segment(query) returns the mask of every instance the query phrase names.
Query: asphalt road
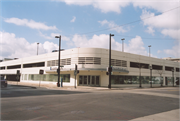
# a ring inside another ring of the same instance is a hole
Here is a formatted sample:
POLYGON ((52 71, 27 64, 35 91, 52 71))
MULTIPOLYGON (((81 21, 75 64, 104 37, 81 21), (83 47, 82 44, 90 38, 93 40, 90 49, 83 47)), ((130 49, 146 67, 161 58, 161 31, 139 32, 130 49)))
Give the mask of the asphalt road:
MULTIPOLYGON (((84 90, 52 90, 44 88, 40 88, 24 86, 20 86, 16 85, 12 86, 11 85, 7 87, 9 88, 1 89, 1 120, 129 120, 141 117, 159 113, 168 111, 176 109, 179 109, 179 98, 173 98, 158 96, 139 94, 130 93, 122 90, 84 90)), ((179 93, 179 88, 176 87, 170 91, 167 89, 138 90, 139 91, 147 92, 162 93, 171 92, 172 95, 178 95, 177 90, 179 93)), ((135 90, 128 90, 133 92, 137 90, 135 90)))

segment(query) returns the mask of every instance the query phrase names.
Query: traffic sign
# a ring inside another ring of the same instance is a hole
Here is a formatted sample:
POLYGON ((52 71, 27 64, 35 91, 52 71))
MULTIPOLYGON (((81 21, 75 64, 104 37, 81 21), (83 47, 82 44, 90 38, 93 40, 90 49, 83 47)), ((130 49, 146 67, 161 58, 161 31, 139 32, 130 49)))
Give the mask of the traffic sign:
POLYGON ((20 75, 17 75, 16 77, 16 81, 20 81, 20 75))
POLYGON ((39 70, 39 74, 43 74, 44 72, 44 70, 39 70))
POLYGON ((75 77, 77 75, 77 71, 75 69, 74 73, 75 77))

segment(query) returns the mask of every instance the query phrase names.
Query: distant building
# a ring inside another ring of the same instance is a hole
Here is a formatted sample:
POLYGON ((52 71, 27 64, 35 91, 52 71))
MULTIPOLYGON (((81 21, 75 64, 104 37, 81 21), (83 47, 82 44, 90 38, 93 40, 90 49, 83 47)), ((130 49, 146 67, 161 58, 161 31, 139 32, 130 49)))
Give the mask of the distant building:
POLYGON ((171 61, 180 62, 180 58, 173 58, 169 57, 167 58, 163 58, 163 59, 171 61))
MULTIPOLYGON (((172 86, 174 79, 174 85, 176 80, 179 80, 179 63, 175 61, 172 61, 145 56, 118 51, 112 50, 111 55, 111 66, 113 67, 112 72, 112 76, 111 81, 112 87, 125 86, 138 86, 141 78, 142 86, 149 86, 151 82, 155 85, 159 85, 163 82, 163 86, 172 86), (150 78, 150 65, 152 68, 152 81, 150 78)), ((78 86, 103 86, 107 87, 109 83, 109 75, 106 75, 107 69, 109 65, 109 49, 93 48, 75 48, 72 49, 61 51, 61 56, 60 65, 62 66, 60 69, 61 78, 63 79, 63 86, 74 86, 75 82, 74 69, 75 71, 75 64, 77 64, 79 72, 76 79, 77 79, 76 84, 78 86)), ((11 79, 16 78, 17 69, 18 71, 19 69, 21 74, 20 81, 25 82, 37 83, 40 79, 42 83, 51 83, 56 84, 58 79, 57 69, 58 67, 58 52, 52 52, 54 53, 49 53, 35 56, 0 62, 0 74, 10 78, 11 79), (44 74, 40 76, 39 71, 40 69, 44 70, 44 74)))

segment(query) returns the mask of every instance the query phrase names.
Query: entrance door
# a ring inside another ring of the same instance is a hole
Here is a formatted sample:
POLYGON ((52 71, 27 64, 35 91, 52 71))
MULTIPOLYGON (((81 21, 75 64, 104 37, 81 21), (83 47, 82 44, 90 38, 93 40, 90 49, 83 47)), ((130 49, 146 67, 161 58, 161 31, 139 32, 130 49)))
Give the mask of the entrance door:
POLYGON ((168 80, 166 76, 165 79, 165 85, 168 85, 168 80))
POLYGON ((100 76, 84 75, 80 75, 79 78, 79 85, 82 86, 100 86, 100 76))
POLYGON ((88 76, 79 76, 79 85, 87 85, 88 84, 87 77, 88 76))

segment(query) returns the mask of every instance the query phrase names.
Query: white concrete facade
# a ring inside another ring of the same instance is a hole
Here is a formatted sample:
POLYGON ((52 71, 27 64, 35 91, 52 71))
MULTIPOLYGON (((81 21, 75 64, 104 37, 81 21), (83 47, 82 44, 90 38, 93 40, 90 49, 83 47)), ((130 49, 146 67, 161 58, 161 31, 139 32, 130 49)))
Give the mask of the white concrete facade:
MULTIPOLYGON (((66 74, 70 75, 69 82, 63 82, 63 86, 74 86, 75 80, 74 72, 75 68, 76 63, 80 72, 77 76, 76 86, 81 85, 79 79, 93 80, 95 78, 95 80, 99 80, 99 86, 108 86, 109 81, 109 77, 106 73, 106 69, 109 64, 109 50, 100 48, 76 48, 62 51, 61 52, 61 61, 62 59, 61 65, 64 65, 64 67, 61 67, 61 74, 66 74)), ((116 70, 118 71, 113 71, 113 75, 119 76, 118 78, 122 78, 120 76, 124 76, 123 79, 130 80, 135 77, 127 77, 130 76, 134 76, 139 77, 139 75, 147 77, 151 76, 150 75, 150 69, 146 68, 140 68, 131 67, 131 62, 138 63, 142 63, 151 66, 157 65, 158 66, 162 66, 162 70, 152 69, 152 77, 160 77, 160 72, 162 72, 163 81, 163 85, 166 85, 166 78, 170 78, 174 76, 174 84, 176 79, 179 79, 180 75, 179 71, 180 63, 162 59, 139 55, 123 52, 111 50, 111 59, 114 59, 114 63, 113 68, 120 68, 116 70), (171 67, 174 69, 174 73, 166 68, 171 67), (122 71, 123 68, 126 71, 122 71), (141 74, 140 72, 141 69, 141 74)), ((48 79, 53 74, 57 74, 56 70, 57 68, 58 52, 52 52, 54 53, 49 53, 30 57, 22 58, 16 60, 12 60, 0 62, 0 68, 1 66, 0 75, 7 75, 16 74, 16 70, 20 70, 21 76, 21 81, 26 81, 35 83, 39 80, 31 80, 29 75, 38 75, 40 69, 44 70, 44 75, 49 76, 48 79), (26 67, 24 68, 25 64, 33 64, 44 62, 44 66, 26 67), (19 65, 20 65, 20 68, 13 67, 13 69, 9 69, 9 67, 19 65)), ((57 81, 50 78, 54 81, 42 81, 42 83, 52 83, 56 84, 57 81)), ((112 86, 121 86, 122 81, 120 84, 112 84, 112 86)), ((85 84, 89 82, 82 82, 86 83, 82 85, 87 85, 85 84)), ((123 81, 123 85, 125 84, 123 81)), ((127 84, 130 85, 132 84, 127 84)))

